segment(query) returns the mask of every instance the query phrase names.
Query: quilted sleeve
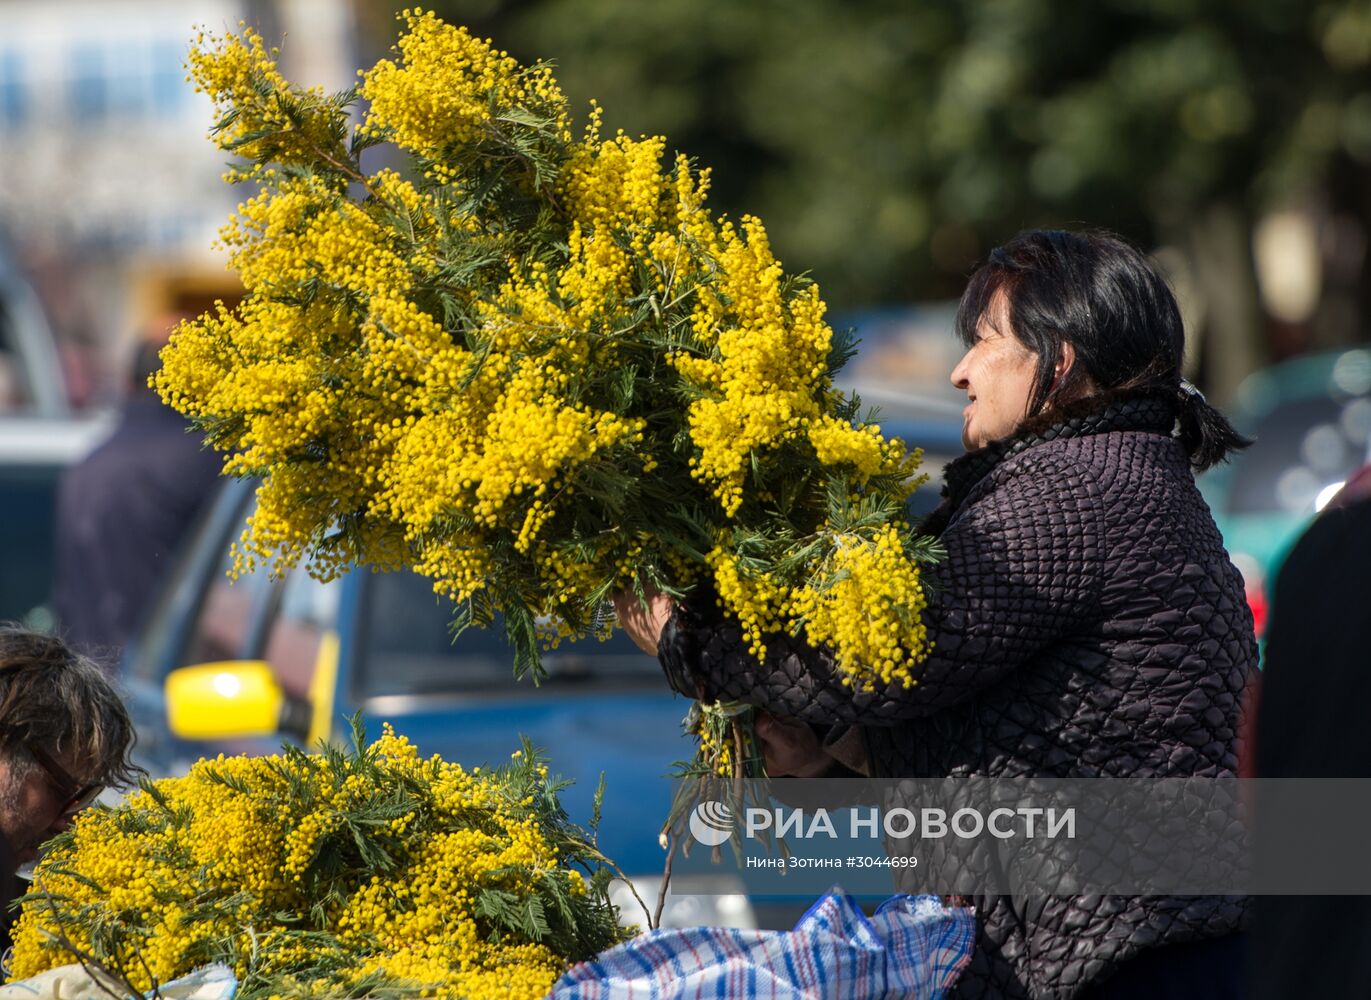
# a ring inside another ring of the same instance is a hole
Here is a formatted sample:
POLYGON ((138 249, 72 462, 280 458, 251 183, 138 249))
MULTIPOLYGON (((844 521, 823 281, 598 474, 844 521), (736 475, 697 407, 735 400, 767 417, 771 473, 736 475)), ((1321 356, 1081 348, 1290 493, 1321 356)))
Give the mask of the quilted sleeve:
POLYGON ((765 663, 752 657, 736 623, 713 607, 685 605, 674 614, 663 633, 657 652, 672 685, 684 694, 750 702, 774 714, 819 723, 845 722, 890 723, 935 712, 959 703, 1032 658, 1039 650, 1085 627, 1097 616, 1105 562, 1104 520, 1099 490, 1090 469, 1068 464, 1053 455, 1026 453, 997 471, 1000 482, 987 493, 969 502, 941 536, 948 556, 931 575, 935 582, 925 617, 933 650, 916 671, 917 683, 907 688, 898 681, 860 690, 844 683, 830 653, 785 635, 768 636, 765 663))

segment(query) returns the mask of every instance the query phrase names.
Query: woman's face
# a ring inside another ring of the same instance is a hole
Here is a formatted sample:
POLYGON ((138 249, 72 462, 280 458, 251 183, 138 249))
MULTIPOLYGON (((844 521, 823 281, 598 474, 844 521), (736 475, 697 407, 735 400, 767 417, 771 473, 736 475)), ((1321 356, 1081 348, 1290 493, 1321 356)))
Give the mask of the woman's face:
POLYGON ((1003 292, 996 292, 978 325, 974 343, 951 373, 952 384, 967 392, 969 402, 964 410, 963 443, 967 449, 976 449, 1012 434, 1025 417, 1037 367, 1037 355, 1028 349, 1015 335, 1009 321, 1008 298, 1003 292))

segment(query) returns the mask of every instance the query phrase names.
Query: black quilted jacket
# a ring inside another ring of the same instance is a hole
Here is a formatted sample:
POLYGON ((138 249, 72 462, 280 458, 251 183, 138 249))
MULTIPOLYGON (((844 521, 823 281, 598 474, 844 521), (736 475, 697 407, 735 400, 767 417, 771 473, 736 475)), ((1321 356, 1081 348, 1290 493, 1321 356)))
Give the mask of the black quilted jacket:
MULTIPOLYGON (((1228 559, 1180 444, 1172 436, 1174 405, 1163 397, 1117 396, 962 457, 947 468, 944 502, 925 527, 940 534, 948 556, 935 572, 939 585, 926 616, 934 647, 913 688, 892 685, 858 693, 840 683, 828 654, 781 635, 769 637, 766 664, 751 659, 735 625, 706 600, 679 607, 663 633, 658 651, 673 686, 686 693, 749 701, 770 712, 822 725, 861 724, 873 777, 1023 776, 1090 777, 1222 775, 1236 770, 1235 744, 1242 690, 1257 661, 1253 628, 1240 577, 1228 559)), ((1227 935, 1244 925, 1248 902, 1242 897, 1053 897, 1037 901, 975 896, 979 926, 976 954, 959 987, 959 996, 1070 998, 1145 948, 1227 935)))

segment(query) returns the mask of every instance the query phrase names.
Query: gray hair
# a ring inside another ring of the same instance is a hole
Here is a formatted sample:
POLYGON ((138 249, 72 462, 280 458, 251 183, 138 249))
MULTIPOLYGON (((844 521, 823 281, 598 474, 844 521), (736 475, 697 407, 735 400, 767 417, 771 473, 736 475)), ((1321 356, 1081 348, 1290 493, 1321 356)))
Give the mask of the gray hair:
POLYGON ((18 775, 26 773, 34 764, 29 748, 36 746, 53 756, 72 761, 78 777, 85 781, 119 787, 131 786, 143 772, 129 757, 136 736, 128 713, 118 693, 95 663, 71 649, 60 638, 6 623, 0 625, 0 752, 18 775))

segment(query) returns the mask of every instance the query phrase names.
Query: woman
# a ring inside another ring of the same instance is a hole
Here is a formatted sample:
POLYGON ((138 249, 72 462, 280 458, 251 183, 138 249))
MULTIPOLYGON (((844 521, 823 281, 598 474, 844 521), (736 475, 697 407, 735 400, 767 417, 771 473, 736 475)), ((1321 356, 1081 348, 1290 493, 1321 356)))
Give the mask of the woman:
MULTIPOLYGON (((951 378, 967 395, 963 435, 968 452, 945 470, 944 502, 923 527, 941 537, 948 558, 931 572, 939 583, 925 615, 934 650, 919 668, 917 686, 857 691, 844 685, 827 652, 781 636, 769 637, 766 663, 751 658, 737 628, 705 596, 676 607, 656 596, 645 609, 623 601, 625 628, 659 656, 674 687, 686 694, 750 701, 769 715, 759 726, 772 762, 790 773, 817 774, 818 738, 858 724, 873 777, 1047 776, 1160 777, 1231 775, 1242 690, 1257 660, 1252 624, 1240 581, 1192 477, 1245 443, 1180 373, 1184 328, 1167 284, 1135 249, 1107 235, 1029 231, 994 252, 972 278, 960 306, 956 329, 969 348, 951 378)), ((1241 995, 1241 938, 1247 902, 1239 897, 1057 897, 1034 901, 977 897, 977 954, 959 986, 961 996, 1072 997, 1166 996, 1218 998, 1241 995)))

